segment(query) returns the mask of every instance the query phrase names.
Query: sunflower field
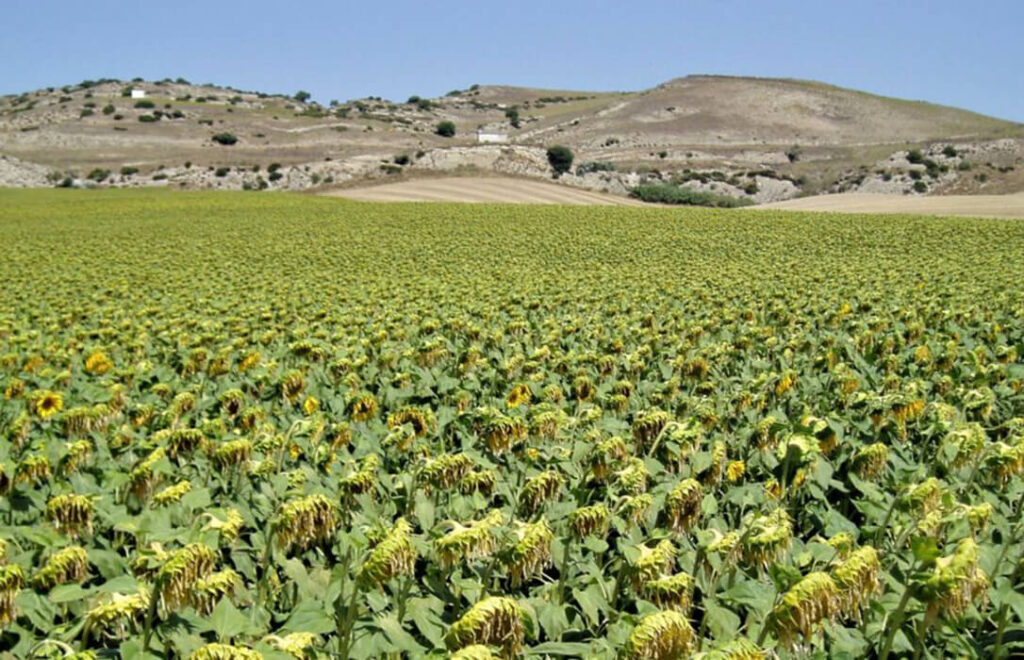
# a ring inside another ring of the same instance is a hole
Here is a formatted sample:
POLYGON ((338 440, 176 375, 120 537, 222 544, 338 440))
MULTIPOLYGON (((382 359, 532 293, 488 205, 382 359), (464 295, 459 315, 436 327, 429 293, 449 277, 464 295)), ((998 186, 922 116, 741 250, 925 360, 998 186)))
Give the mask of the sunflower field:
POLYGON ((673 659, 1010 657, 1024 651, 1024 223, 990 220, 818 215, 740 211, 418 204, 373 205, 304 196, 116 191, 0 191, 0 659, 314 660, 324 658, 518 658, 673 659))

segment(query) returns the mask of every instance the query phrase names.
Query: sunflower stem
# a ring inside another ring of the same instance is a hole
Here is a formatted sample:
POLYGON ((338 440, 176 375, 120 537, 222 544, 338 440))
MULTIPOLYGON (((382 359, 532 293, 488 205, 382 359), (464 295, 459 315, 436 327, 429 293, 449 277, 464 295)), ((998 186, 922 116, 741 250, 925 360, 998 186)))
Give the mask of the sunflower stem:
POLYGON ((882 627, 888 631, 879 656, 879 660, 886 660, 891 652, 895 637, 902 625, 905 611, 912 595, 912 589, 909 583, 905 587, 903 595, 896 609, 891 616, 887 618, 886 625, 882 627))

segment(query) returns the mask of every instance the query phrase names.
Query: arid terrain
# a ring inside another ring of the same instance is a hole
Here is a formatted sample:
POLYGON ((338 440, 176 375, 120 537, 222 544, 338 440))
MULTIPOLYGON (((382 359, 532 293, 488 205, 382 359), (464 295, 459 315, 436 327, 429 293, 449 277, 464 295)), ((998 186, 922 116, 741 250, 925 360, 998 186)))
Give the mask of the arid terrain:
POLYGON ((848 213, 891 213, 927 215, 984 217, 1024 219, 1024 193, 1001 195, 968 195, 916 196, 852 193, 839 195, 823 195, 807 197, 753 207, 768 210, 774 209, 848 213))
POLYGON ((409 201, 436 202, 499 203, 642 206, 643 202, 619 196, 567 187, 545 182, 507 177, 448 177, 423 179, 331 191, 327 194, 360 201, 385 202, 405 202, 409 201))
MULTIPOLYGON (((576 156, 571 168, 555 182, 561 188, 625 197, 639 184, 667 184, 763 204, 828 193, 869 193, 886 196, 1000 195, 1024 191, 1024 125, 933 104, 888 98, 809 81, 690 75, 640 92, 589 92, 478 85, 431 99, 413 96, 401 102, 372 98, 317 104, 300 94, 293 96, 249 92, 185 81, 94 81, 0 97, 0 186, 168 186, 187 189, 303 190, 330 193, 382 183, 403 183, 368 195, 436 195, 451 183, 424 184, 424 178, 436 175, 477 177, 499 175, 553 182, 546 149, 557 144, 568 146, 576 156), (456 132, 447 138, 437 134, 440 122, 451 122, 456 132), (477 131, 495 136, 501 143, 483 144, 477 131), (132 89, 145 92, 145 99, 131 98, 132 89)), ((495 193, 469 187, 453 195, 493 200, 495 193)), ((518 182, 502 200, 529 197, 518 182)))

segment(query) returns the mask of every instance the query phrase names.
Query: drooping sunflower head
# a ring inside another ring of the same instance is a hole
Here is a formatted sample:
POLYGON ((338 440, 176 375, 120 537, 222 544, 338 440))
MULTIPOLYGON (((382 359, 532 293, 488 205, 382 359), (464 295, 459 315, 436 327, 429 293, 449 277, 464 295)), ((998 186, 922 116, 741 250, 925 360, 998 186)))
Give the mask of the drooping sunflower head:
POLYGON ((638 412, 632 424, 633 436, 639 452, 651 446, 657 437, 668 423, 672 421, 672 416, 663 410, 651 409, 638 412))
POLYGON ((635 587, 639 588, 646 583, 670 572, 675 563, 677 553, 677 549, 671 541, 664 539, 653 548, 643 545, 638 545, 639 556, 633 564, 631 570, 635 587))
POLYGON ((632 631, 624 647, 625 657, 631 660, 679 660, 687 654, 693 645, 695 634, 686 616, 678 612, 670 610, 651 614, 643 618, 632 631))
POLYGON ((666 499, 666 515, 668 522, 669 528, 678 533, 690 529, 700 516, 700 506, 704 496, 703 488, 697 480, 690 478, 682 481, 670 491, 666 499))
POLYGON ((558 492, 564 480, 563 475, 557 471, 549 468, 543 472, 527 480, 520 494, 520 508, 529 513, 534 513, 545 502, 553 498, 558 492))
POLYGON ((569 522, 575 537, 580 539, 593 535, 604 535, 607 529, 611 513, 603 503, 579 508, 569 513, 569 522))
POLYGON ((254 650, 245 647, 219 643, 211 643, 197 649, 188 656, 188 660, 263 660, 263 655, 254 650))
POLYGON ((43 566, 32 578, 32 586, 43 591, 48 591, 56 586, 72 582, 80 582, 88 576, 88 559, 85 550, 78 546, 69 546, 58 551, 49 557, 43 566))
POLYGON ((453 528, 444 536, 435 541, 435 548, 443 568, 450 569, 458 560, 469 561, 492 554, 497 546, 497 530, 504 522, 500 509, 493 509, 483 519, 463 525, 458 523, 453 523, 453 528))
POLYGON ((458 649, 473 645, 488 645, 500 648, 503 656, 507 658, 515 656, 522 647, 525 637, 525 629, 526 611, 513 599, 506 597, 489 597, 472 606, 449 630, 446 636, 446 643, 450 649, 458 649))
POLYGON ((715 647, 704 656, 703 660, 764 660, 769 657, 768 652, 762 650, 753 642, 746 638, 741 637, 727 642, 715 647))
POLYGON ((46 510, 46 519, 53 522, 59 531, 76 537, 83 531, 91 531, 91 522, 94 509, 94 502, 89 496, 75 494, 65 494, 52 497, 47 503, 46 510))
POLYGON ((92 375, 100 375, 104 374, 114 366, 113 362, 103 350, 96 350, 87 357, 84 363, 84 367, 86 372, 92 375))
POLYGON ((929 612, 933 615, 940 614, 949 619, 959 618, 972 604, 980 604, 986 599, 989 583, 988 577, 980 566, 980 550, 973 538, 968 537, 960 541, 952 554, 938 559, 932 575, 919 585, 917 597, 927 604, 929 612))
POLYGON ((877 442, 859 448, 854 454, 851 464, 852 469, 863 479, 873 479, 879 475, 888 463, 888 447, 883 443, 877 442))
POLYGON ((744 534, 741 551, 745 562, 765 569, 790 547, 793 537, 792 522, 788 514, 784 509, 780 508, 767 515, 757 517, 752 521, 750 529, 744 534))
POLYGON ((313 660, 316 656, 315 648, 320 642, 320 637, 312 632, 291 632, 283 636, 268 635, 263 638, 264 641, 278 650, 290 655, 298 660, 313 660))
POLYGON ((154 576, 154 585, 161 609, 165 612, 175 611, 188 603, 197 582, 211 573, 216 562, 215 551, 202 543, 191 543, 170 554, 154 576))
POLYGON ((645 582, 642 587, 642 596, 664 609, 673 609, 684 613, 688 612, 691 606, 694 581, 693 577, 686 573, 677 573, 673 575, 664 576, 645 582))
POLYGON ((289 550, 295 549, 301 551, 326 540, 334 534, 339 522, 337 506, 321 494, 316 494, 290 501, 283 505, 273 523, 273 528, 279 547, 289 550))
POLYGON ((839 615, 842 610, 842 600, 839 587, 829 574, 822 572, 815 572, 807 575, 794 584, 782 597, 779 603, 772 609, 767 622, 784 647, 791 648, 797 644, 799 640, 808 641, 827 622, 839 615))
POLYGON ((410 538, 411 526, 404 518, 399 518, 383 539, 374 548, 360 570, 359 579, 365 585, 380 585, 399 575, 410 573, 417 555, 410 538))
POLYGON ((840 598, 840 607, 845 617, 859 619, 861 610, 880 589, 879 575, 880 569, 880 563, 876 550, 870 546, 863 546, 853 552, 841 563, 832 570, 832 577, 841 591, 840 598))
POLYGON ((222 598, 231 597, 242 582, 241 577, 230 567, 223 570, 211 573, 207 576, 198 578, 190 590, 189 603, 201 616, 208 616, 222 598))
POLYGON ((15 603, 18 593, 24 584, 24 577, 21 567, 15 564, 0 565, 0 625, 5 625, 14 620, 16 614, 15 603))
POLYGON ((515 532, 517 539, 508 554, 508 564, 512 586, 517 587, 522 584, 541 571, 551 563, 551 543, 554 537, 551 529, 546 519, 542 518, 536 522, 527 524, 520 523, 515 532))

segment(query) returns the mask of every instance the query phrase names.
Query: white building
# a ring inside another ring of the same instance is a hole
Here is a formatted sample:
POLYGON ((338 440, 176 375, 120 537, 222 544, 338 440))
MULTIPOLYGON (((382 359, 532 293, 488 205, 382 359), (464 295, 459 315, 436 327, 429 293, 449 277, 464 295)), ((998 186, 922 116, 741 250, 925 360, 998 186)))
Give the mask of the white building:
POLYGON ((505 143, 509 140, 507 134, 491 130, 481 129, 477 131, 478 143, 482 144, 499 143, 505 143))
POLYGON ((146 91, 142 89, 134 88, 131 91, 131 99, 142 99, 146 98, 146 91))

